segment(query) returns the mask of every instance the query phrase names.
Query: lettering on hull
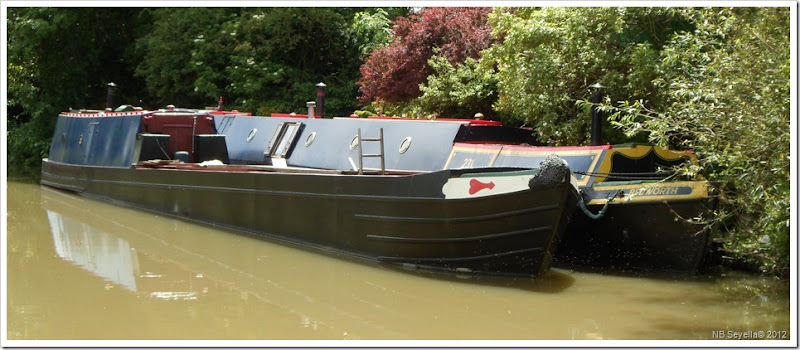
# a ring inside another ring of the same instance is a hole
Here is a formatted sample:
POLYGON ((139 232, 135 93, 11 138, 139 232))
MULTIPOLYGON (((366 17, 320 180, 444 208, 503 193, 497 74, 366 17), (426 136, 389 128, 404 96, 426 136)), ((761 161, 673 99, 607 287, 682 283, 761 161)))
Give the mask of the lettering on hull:
POLYGON ((590 199, 589 204, 603 204, 609 196, 621 190, 623 201, 614 201, 614 203, 625 202, 644 202, 678 200, 694 199, 707 197, 707 188, 703 182, 679 182, 671 184, 633 185, 599 186, 595 186, 592 191, 587 191, 590 199))

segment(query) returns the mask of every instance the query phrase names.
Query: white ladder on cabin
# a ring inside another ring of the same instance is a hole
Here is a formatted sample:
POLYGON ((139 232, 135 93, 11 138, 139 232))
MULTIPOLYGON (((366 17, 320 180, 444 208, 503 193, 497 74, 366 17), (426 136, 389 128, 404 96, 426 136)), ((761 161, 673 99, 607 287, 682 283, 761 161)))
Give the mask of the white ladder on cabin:
POLYGON ((385 175, 384 143, 383 128, 379 129, 379 138, 362 138, 361 132, 361 128, 357 128, 357 132, 359 160, 358 174, 361 175, 363 174, 363 157, 379 157, 381 166, 381 175, 385 175), (371 142, 379 142, 380 148, 380 153, 376 154, 363 154, 362 141, 371 142))

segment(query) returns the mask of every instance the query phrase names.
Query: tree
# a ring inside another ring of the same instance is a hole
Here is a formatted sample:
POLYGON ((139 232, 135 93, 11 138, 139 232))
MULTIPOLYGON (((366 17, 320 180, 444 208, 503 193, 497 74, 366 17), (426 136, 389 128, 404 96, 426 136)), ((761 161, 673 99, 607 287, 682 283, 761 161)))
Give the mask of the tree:
POLYGON ((147 82, 147 90, 153 98, 146 103, 149 108, 162 108, 168 104, 185 107, 200 107, 215 104, 222 93, 222 87, 228 82, 223 70, 227 66, 226 57, 234 46, 223 26, 225 22, 235 17, 239 10, 226 8, 159 8, 148 10, 148 16, 153 18, 153 28, 135 41, 137 55, 142 58, 135 65, 135 75, 147 82))
POLYGON ((760 265, 764 271, 785 274, 789 270, 790 236, 790 90, 790 17, 788 8, 707 8, 703 9, 680 9, 681 13, 695 24, 696 29, 676 35, 660 53, 658 69, 660 75, 654 81, 665 98, 659 105, 645 100, 630 100, 619 103, 606 102, 605 109, 614 112, 612 119, 617 126, 629 134, 647 132, 651 142, 695 150, 700 161, 702 174, 718 186, 719 200, 714 222, 729 239, 729 248, 747 256, 765 256, 760 265))
MULTIPOLYGON (((639 7, 635 8, 562 8, 532 8, 496 9, 488 18, 494 29, 492 34, 499 42, 485 51, 482 59, 487 67, 494 66, 497 83, 497 101, 494 105, 496 110, 535 128, 541 140, 555 144, 585 144, 590 138, 590 110, 576 106, 576 101, 586 99, 591 95, 587 88, 595 82, 607 86, 606 93, 613 99, 659 99, 657 88, 652 82, 659 74, 654 69, 658 64, 658 53, 671 34, 687 26, 687 21, 672 9, 639 7)), ((604 140, 613 143, 629 140, 617 130, 606 128, 603 132, 604 140)))
POLYGON ((371 51, 385 46, 390 43, 393 33, 391 29, 391 23, 388 12, 382 8, 378 8, 373 11, 364 11, 356 13, 350 28, 349 36, 354 43, 358 44, 360 56, 363 60, 371 51))
POLYGON ((356 81, 360 64, 358 48, 366 44, 348 37, 349 26, 341 24, 351 22, 358 10, 346 8, 269 8, 263 9, 171 8, 155 10, 153 14, 157 23, 152 32, 139 40, 139 50, 154 53, 143 60, 137 69, 137 74, 148 80, 149 90, 164 103, 169 103, 200 107, 215 102, 218 96, 223 96, 227 106, 263 115, 272 112, 304 111, 305 101, 314 100, 314 84, 324 82, 329 86, 326 115, 349 114, 356 106, 356 81))
POLYGON ((435 47, 439 49, 442 56, 452 63, 463 63, 467 57, 478 58, 481 50, 489 46, 491 29, 486 21, 490 8, 473 8, 424 8, 417 14, 397 18, 393 23, 393 40, 390 44, 370 53, 360 70, 362 76, 358 83, 362 93, 359 98, 362 103, 368 103, 372 101, 385 101, 391 103, 407 102, 421 95, 419 85, 434 71, 427 61, 433 56, 435 47))
POLYGON ((46 157, 58 112, 73 107, 105 108, 106 98, 106 84, 113 81, 122 87, 116 94, 118 100, 137 100, 142 96, 141 91, 142 82, 132 78, 132 68, 129 57, 132 42, 139 28, 147 27, 148 18, 138 16, 142 9, 110 8, 8 8, 8 148, 9 174, 39 174, 41 157, 46 157))
POLYGON ((426 82, 420 85, 420 89, 423 94, 413 101, 421 107, 422 113, 445 117, 468 118, 479 112, 485 115, 486 119, 500 119, 492 107, 497 98, 495 91, 497 83, 495 76, 475 59, 468 57, 463 63, 454 65, 441 55, 435 55, 428 62, 435 72, 427 77, 426 82))

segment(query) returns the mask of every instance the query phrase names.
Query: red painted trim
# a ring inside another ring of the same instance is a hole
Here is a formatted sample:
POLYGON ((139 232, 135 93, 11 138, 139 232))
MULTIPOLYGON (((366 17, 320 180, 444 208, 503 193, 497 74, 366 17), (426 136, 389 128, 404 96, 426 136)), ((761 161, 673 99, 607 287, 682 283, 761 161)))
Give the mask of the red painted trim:
MULTIPOLYGON (((191 112, 193 111, 154 111, 141 110, 137 111, 111 112, 86 112, 80 113, 63 111, 58 115, 69 117, 113 117, 137 115, 149 115, 158 114, 158 116, 183 115, 194 115, 197 111, 191 112)), ((231 111, 208 111, 209 114, 214 115, 235 115, 252 116, 252 113, 246 112, 240 112, 236 110, 231 111)))
POLYGON ((63 112, 59 113, 59 116, 70 117, 113 117, 130 116, 147 115, 153 112, 147 111, 127 111, 125 112, 107 112, 87 113, 83 113, 63 112))
POLYGON ((446 118, 440 118, 432 120, 415 118, 404 117, 382 116, 369 116, 368 119, 401 120, 399 121, 407 120, 411 121, 446 122, 458 122, 471 125, 494 126, 500 126, 503 124, 499 121, 485 120, 468 119, 446 118))
MULTIPOLYGON (((293 115, 288 113, 271 113, 270 117, 283 118, 294 118, 309 119, 307 114, 297 114, 293 115)), ((321 119, 321 116, 316 116, 313 118, 317 119, 321 119)))
POLYGON ((484 120, 468 119, 450 119, 442 118, 436 120, 445 121, 456 121, 467 122, 471 125, 490 126, 502 126, 502 123, 499 121, 484 120))
POLYGON ((519 145, 519 143, 508 142, 494 141, 466 141, 464 142, 460 142, 456 144, 460 144, 481 145, 497 145, 501 146, 506 147, 510 145, 519 145))
POLYGON ((248 116, 252 116, 252 113, 246 112, 240 112, 237 110, 233 110, 231 111, 209 111, 208 113, 212 115, 237 115, 248 116))

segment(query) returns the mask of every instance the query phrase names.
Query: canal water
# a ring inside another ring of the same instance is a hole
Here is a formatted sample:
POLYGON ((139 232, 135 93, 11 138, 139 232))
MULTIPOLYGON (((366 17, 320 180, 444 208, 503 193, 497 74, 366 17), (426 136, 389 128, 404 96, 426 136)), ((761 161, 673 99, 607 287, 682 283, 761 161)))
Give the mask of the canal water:
MULTIPOLYGON (((696 277, 637 275, 609 272, 585 272, 556 268, 540 279, 464 279, 453 276, 422 275, 331 257, 221 229, 118 206, 28 183, 8 182, 7 195, 7 339, 16 340, 326 340, 328 345, 363 344, 336 340, 411 340, 436 345, 451 344, 431 341, 475 341, 483 345, 536 345, 543 341, 596 340, 600 342, 569 343, 577 346, 618 344, 599 340, 702 340, 718 346, 736 346, 731 338, 775 337, 784 341, 758 344, 766 345, 797 344, 790 320, 790 282, 733 271, 715 270, 696 277)), ((380 345, 415 344, 411 343, 376 343, 380 345)))

